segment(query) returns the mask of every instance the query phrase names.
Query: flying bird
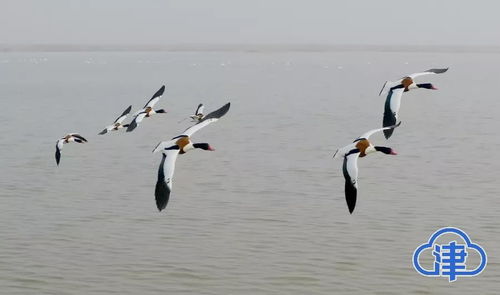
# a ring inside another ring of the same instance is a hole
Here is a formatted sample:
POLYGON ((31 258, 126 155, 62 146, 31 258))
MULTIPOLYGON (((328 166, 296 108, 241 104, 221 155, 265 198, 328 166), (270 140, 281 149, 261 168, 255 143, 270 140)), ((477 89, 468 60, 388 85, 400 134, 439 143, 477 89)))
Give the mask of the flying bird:
POLYGON ((55 156, 57 165, 59 165, 60 160, 61 156, 61 152, 64 144, 66 144, 70 142, 85 143, 88 141, 85 138, 80 135, 76 133, 70 133, 65 136, 57 141, 56 145, 56 149, 55 156))
POLYGON ((125 128, 129 126, 129 124, 122 124, 122 123, 130 112, 132 107, 132 105, 130 105, 114 122, 112 125, 107 126, 104 130, 99 133, 99 135, 101 135, 105 134, 110 131, 114 131, 118 130, 122 128, 125 128))
POLYGON ((192 122, 199 122, 203 119, 204 115, 203 113, 204 109, 204 105, 203 104, 199 104, 195 112, 195 114, 190 116, 190 117, 192 120, 192 122))
POLYGON ((230 102, 219 108, 219 109, 208 114, 198 123, 188 128, 180 135, 173 138, 169 141, 160 142, 153 151, 153 153, 160 151, 162 151, 162 158, 158 172, 158 177, 155 190, 155 194, 156 204, 159 211, 162 211, 167 205, 172 188, 172 183, 176 160, 179 154, 183 154, 194 149, 199 149, 213 151, 214 149, 207 143, 193 143, 191 137, 194 133, 206 126, 216 121, 227 113, 230 107, 230 102))
POLYGON ((203 112, 204 108, 204 105, 200 103, 197 108, 194 115, 190 115, 190 116, 179 121, 178 123, 180 123, 184 121, 189 118, 191 119, 191 122, 197 122, 197 123, 201 121, 202 120, 204 116, 203 112))
MULTIPOLYGON (((400 107, 402 94, 412 89, 422 88, 427 89, 438 90, 432 83, 424 83, 418 84, 414 82, 415 77, 432 74, 440 74, 446 72, 448 68, 442 69, 430 69, 426 71, 409 75, 395 82, 386 81, 379 94, 379 97, 385 89, 389 87, 389 91, 385 103, 383 121, 383 127, 387 127, 395 125, 398 119, 398 114, 400 107)), ((385 138, 389 139, 395 129, 385 129, 384 134, 385 138)))
POLYGON ((351 144, 337 150, 333 157, 336 158, 342 156, 344 157, 343 166, 343 173, 345 180, 345 196, 350 215, 353 212, 356 204, 358 184, 357 180, 358 176, 358 168, 357 163, 358 157, 364 157, 368 154, 376 152, 380 152, 391 155, 398 155, 391 147, 375 146, 368 140, 371 135, 377 132, 398 127, 400 123, 394 126, 371 130, 365 133, 359 137, 351 144))
POLYGON ((138 125, 145 117, 149 117, 154 114, 157 113, 165 113, 167 112, 163 109, 154 110, 153 108, 154 106, 159 100, 163 94, 165 90, 165 86, 163 85, 152 97, 146 104, 143 108, 134 114, 134 119, 129 125, 126 131, 126 132, 130 132, 134 130, 138 125))
POLYGON ((448 68, 443 68, 441 69, 431 69, 421 72, 408 75, 402 78, 397 81, 386 81, 380 91, 379 95, 381 95, 384 90, 388 87, 392 88, 395 86, 402 85, 404 89, 404 93, 412 89, 420 88, 435 89, 431 83, 415 84, 414 79, 420 76, 428 75, 433 74, 439 74, 447 72, 448 68))

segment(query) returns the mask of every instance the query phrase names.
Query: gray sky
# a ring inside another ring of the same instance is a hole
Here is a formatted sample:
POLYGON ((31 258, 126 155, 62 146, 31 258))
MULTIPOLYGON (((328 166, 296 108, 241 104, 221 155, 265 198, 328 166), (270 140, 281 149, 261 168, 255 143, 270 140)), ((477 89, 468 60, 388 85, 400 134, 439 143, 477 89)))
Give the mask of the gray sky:
POLYGON ((248 43, 256 44, 269 43, 363 44, 383 45, 388 44, 413 45, 500 45, 500 0, 418 0, 412 1, 390 0, 305 0, 301 1, 295 0, 179 0, 175 1, 145 0, 80 0, 0 0, 0 44, 130 44, 139 45, 156 44, 163 45, 185 43, 235 44, 248 43))

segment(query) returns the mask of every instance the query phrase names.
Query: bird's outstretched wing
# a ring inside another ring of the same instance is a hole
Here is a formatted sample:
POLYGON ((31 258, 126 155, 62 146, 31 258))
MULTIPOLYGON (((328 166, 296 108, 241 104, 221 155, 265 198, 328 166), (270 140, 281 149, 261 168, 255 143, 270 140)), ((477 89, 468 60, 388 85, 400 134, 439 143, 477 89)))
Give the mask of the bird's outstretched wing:
POLYGON ((393 88, 398 86, 401 85, 401 81, 403 80, 400 80, 396 81, 386 81, 381 89, 379 93, 379 96, 383 94, 381 93, 385 93, 385 90, 388 89, 393 89, 393 88))
POLYGON ((130 132, 134 130, 138 125, 138 123, 139 123, 143 120, 147 113, 145 112, 140 112, 129 125, 127 128, 126 132, 130 132))
POLYGON ((203 114, 204 109, 204 105, 203 104, 199 104, 195 112, 195 116, 199 116, 197 115, 203 114))
POLYGON ((369 131, 363 134, 356 139, 355 142, 361 139, 369 139, 369 137, 375 133, 385 130, 393 129, 399 127, 401 123, 400 121, 398 124, 392 126, 375 129, 369 131))
POLYGON ((396 81, 386 81, 383 86, 379 93, 379 96, 383 93, 385 89, 389 88, 389 89, 400 84, 404 78, 409 77, 413 79, 420 76, 431 74, 440 74, 445 72, 449 69, 447 68, 444 68, 440 69, 431 69, 421 72, 408 75, 396 81))
POLYGON ((343 169, 343 173, 345 180, 345 197, 349 211, 351 215, 354 210, 356 203, 357 196, 357 192, 358 184, 357 186, 358 171, 357 162, 359 155, 359 149, 353 149, 348 153, 344 156, 343 169))
POLYGON ((152 97, 146 104, 144 107, 145 108, 150 107, 152 108, 158 102, 160 98, 163 94, 165 90, 165 85, 163 85, 152 97))
POLYGON ((163 151, 162 158, 158 171, 158 177, 155 189, 155 194, 156 204, 159 211, 162 211, 167 205, 172 188, 172 181, 175 168, 176 159, 179 153, 179 146, 174 146, 169 149, 163 151))
MULTIPOLYGON (((400 88, 393 87, 389 92, 386 99, 384 107, 383 127, 388 127, 396 125, 401 102, 401 98, 405 88, 399 87, 400 88)), ((392 129, 384 130, 384 134, 387 140, 391 136, 394 130, 392 129)))
POLYGON ((220 108, 208 114, 198 123, 190 127, 184 131, 182 135, 192 136, 194 133, 206 126, 216 121, 227 113, 230 107, 230 103, 226 104, 220 108))
POLYGON ((159 151, 163 150, 168 147, 170 147, 176 144, 176 138, 175 140, 163 141, 157 144, 157 145, 152 152, 155 153, 159 151))
POLYGON ((79 134, 75 133, 70 133, 71 136, 75 138, 75 142, 80 143, 86 143, 87 141, 86 139, 79 134))
POLYGON ((430 69, 422 72, 416 73, 407 76, 413 79, 420 76, 432 74, 439 74, 444 73, 449 69, 447 68, 443 68, 439 69, 430 69))
POLYGON ((59 139, 56 144, 56 150, 55 155, 56 163, 58 166, 60 161, 61 155, 61 151, 63 147, 64 143, 64 139, 59 139))
POLYGON ((119 123, 121 124, 126 117, 130 112, 132 108, 132 105, 130 105, 114 122, 115 123, 119 123))
POLYGON ((390 81, 386 81, 383 85, 383 86, 380 91, 379 93, 379 97, 380 96, 386 87, 387 84, 390 83, 394 83, 390 81))

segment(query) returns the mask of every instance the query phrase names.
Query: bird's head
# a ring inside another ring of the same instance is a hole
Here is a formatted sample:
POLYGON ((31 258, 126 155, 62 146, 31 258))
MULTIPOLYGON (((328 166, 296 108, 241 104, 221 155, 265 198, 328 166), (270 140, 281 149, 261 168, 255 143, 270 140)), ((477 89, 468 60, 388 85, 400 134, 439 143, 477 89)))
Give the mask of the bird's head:
POLYGON ((420 83, 422 84, 417 84, 418 89, 419 88, 422 88, 434 90, 436 90, 439 88, 436 88, 433 84, 429 83, 420 83))
POLYGON ((210 151, 212 151, 216 150, 207 143, 196 143, 192 145, 194 146, 192 147, 197 148, 210 151))
POLYGON ((393 148, 380 146, 375 146, 375 150, 381 152, 385 154, 393 155, 397 155, 397 152, 392 149, 393 148))

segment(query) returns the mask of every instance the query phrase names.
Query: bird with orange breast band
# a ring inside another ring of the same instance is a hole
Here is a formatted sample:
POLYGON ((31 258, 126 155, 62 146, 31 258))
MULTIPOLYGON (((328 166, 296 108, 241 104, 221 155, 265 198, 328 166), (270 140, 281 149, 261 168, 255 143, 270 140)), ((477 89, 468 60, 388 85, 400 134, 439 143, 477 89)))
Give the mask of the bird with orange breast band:
POLYGON ((401 123, 394 126, 381 128, 372 130, 365 133, 359 137, 351 144, 337 150, 333 157, 336 158, 342 156, 344 157, 343 166, 343 173, 345 180, 345 196, 349 211, 352 215, 356 204, 358 184, 357 177, 358 179, 358 170, 357 161, 359 157, 364 157, 370 153, 379 152, 390 155, 398 155, 391 147, 375 146, 369 141, 369 137, 373 134, 381 131, 398 127, 401 123))

